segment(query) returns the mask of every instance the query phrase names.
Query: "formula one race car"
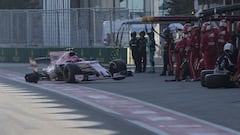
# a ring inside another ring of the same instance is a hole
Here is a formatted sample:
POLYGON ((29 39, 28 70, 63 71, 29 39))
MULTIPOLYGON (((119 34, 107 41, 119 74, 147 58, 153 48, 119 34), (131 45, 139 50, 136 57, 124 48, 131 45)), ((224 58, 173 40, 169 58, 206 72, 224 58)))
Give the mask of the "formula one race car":
POLYGON ((30 64, 33 68, 33 73, 29 73, 25 75, 25 78, 26 82, 33 82, 37 83, 40 80, 49 80, 64 81, 68 83, 72 83, 80 81, 86 81, 102 79, 108 79, 110 78, 116 80, 121 80, 128 76, 132 76, 132 75, 131 71, 127 71, 127 67, 124 61, 120 59, 118 59, 114 60, 109 63, 109 69, 108 69, 104 67, 97 61, 93 60, 89 61, 85 61, 85 60, 78 57, 75 52, 71 51, 58 51, 56 52, 50 52, 50 57, 34 58, 30 58, 29 60, 30 64), (40 71, 38 71, 38 66, 37 62, 48 59, 51 60, 50 61, 50 65, 40 71))

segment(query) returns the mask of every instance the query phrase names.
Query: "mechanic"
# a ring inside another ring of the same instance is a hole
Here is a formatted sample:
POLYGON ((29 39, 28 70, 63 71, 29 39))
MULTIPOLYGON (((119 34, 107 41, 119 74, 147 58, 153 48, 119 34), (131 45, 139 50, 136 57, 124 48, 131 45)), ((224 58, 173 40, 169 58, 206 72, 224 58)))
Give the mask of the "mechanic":
POLYGON ((217 43, 219 47, 218 50, 219 48, 218 52, 219 50, 219 57, 223 52, 224 45, 228 42, 229 44, 231 41, 231 35, 229 31, 227 31, 227 24, 226 20, 221 20, 219 24, 219 30, 218 37, 218 41, 217 43))
POLYGON ((186 38, 185 49, 186 54, 186 58, 185 59, 187 60, 183 61, 186 63, 183 63, 181 68, 185 79, 186 77, 187 79, 187 76, 191 77, 188 79, 193 80, 195 78, 194 71, 194 67, 193 67, 194 65, 192 61, 191 62, 191 58, 193 51, 192 53, 193 47, 193 39, 192 28, 192 24, 188 23, 187 23, 185 24, 184 25, 183 32, 185 36, 183 37, 186 38), (183 66, 184 65, 186 66, 183 66))
POLYGON ((240 83, 240 20, 238 23, 237 21, 237 26, 236 31, 237 29, 236 42, 236 48, 238 48, 238 53, 236 66, 236 70, 237 70, 234 75, 233 77, 233 81, 238 82, 239 83, 238 86, 240 83))
POLYGON ((138 49, 139 57, 140 58, 138 64, 139 64, 138 66, 140 70, 138 71, 141 72, 146 72, 147 57, 146 54, 146 47, 147 39, 145 37, 145 33, 146 35, 145 31, 142 31, 139 33, 140 37, 137 41, 137 45, 138 49))
POLYGON ((139 64, 137 63, 141 63, 139 61, 139 55, 137 45, 137 39, 138 41, 137 37, 137 33, 135 31, 131 33, 131 38, 129 42, 129 45, 132 52, 132 56, 134 61, 135 67, 135 72, 140 72, 139 64))
POLYGON ((173 75, 173 68, 172 53, 173 48, 174 50, 174 45, 173 36, 169 28, 169 27, 163 29, 163 34, 159 36, 161 36, 164 40, 163 47, 163 70, 161 74, 159 75, 164 76, 165 76, 168 70, 168 76, 173 75))
POLYGON ((191 36, 192 34, 191 46, 189 60, 190 70, 191 76, 193 80, 199 80, 200 78, 201 67, 200 69, 198 66, 199 64, 201 59, 200 50, 200 41, 199 43, 200 36, 200 30, 199 26, 196 25, 192 26, 191 36))
POLYGON ((201 31, 202 31, 202 34, 200 44, 201 54, 203 58, 204 64, 204 69, 214 69, 217 60, 218 54, 218 49, 217 42, 218 36, 216 30, 212 28, 212 26, 210 22, 207 22, 203 23, 201 31))
POLYGON ((183 30, 183 37, 176 45, 174 52, 175 60, 176 64, 175 75, 175 81, 180 81, 186 79, 185 76, 186 76, 183 71, 182 69, 184 65, 183 65, 186 60, 187 60, 186 57, 186 48, 188 40, 187 37, 188 39, 188 30, 191 30, 187 27, 189 27, 189 25, 186 25, 183 30))
POLYGON ((155 40, 154 37, 154 32, 149 32, 148 34, 148 38, 149 37, 147 42, 147 46, 149 50, 149 60, 151 67, 150 71, 148 72, 151 73, 155 73, 155 65, 154 58, 154 54, 156 50, 155 46, 156 46, 155 40))
POLYGON ((239 49, 237 61, 236 67, 236 71, 233 77, 233 81, 238 83, 239 86, 240 84, 240 49, 239 49))

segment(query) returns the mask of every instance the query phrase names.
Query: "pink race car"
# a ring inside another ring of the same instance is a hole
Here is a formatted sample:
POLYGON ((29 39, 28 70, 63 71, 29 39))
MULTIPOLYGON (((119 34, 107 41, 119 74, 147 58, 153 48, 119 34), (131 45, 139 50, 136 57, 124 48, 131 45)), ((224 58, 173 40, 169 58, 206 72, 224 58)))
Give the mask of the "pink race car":
POLYGON ((50 52, 50 57, 34 58, 30 58, 29 60, 30 64, 33 68, 34 73, 29 73, 25 75, 25 80, 28 82, 33 82, 37 83, 40 80, 51 80, 64 81, 68 83, 72 83, 81 81, 85 81, 103 79, 108 79, 110 78, 116 80, 120 80, 124 79, 128 76, 132 76, 132 72, 131 71, 127 71, 127 67, 125 62, 123 60, 119 59, 114 60, 109 63, 109 69, 106 68, 102 66, 99 62, 95 60, 87 61, 78 57, 75 52, 71 51, 59 51, 55 52, 50 52), (37 62, 42 60, 46 60, 46 59, 50 60, 50 64, 46 68, 42 68, 42 70, 38 72, 38 66, 37 62))

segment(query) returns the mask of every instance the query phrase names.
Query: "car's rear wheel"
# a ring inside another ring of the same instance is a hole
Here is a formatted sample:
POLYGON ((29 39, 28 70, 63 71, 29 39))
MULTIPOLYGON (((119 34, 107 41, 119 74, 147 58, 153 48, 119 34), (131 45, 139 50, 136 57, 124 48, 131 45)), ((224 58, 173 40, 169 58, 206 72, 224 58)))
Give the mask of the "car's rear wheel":
POLYGON ((80 69, 79 68, 77 65, 71 64, 67 64, 66 66, 65 64, 64 71, 64 75, 63 73, 64 77, 64 81, 68 83, 75 83, 76 82, 75 75, 76 74, 78 73, 80 69))
POLYGON ((54 73, 55 71, 56 74, 56 76, 55 80, 58 81, 63 81, 64 79, 63 75, 63 71, 62 67, 57 67, 56 65, 54 73))

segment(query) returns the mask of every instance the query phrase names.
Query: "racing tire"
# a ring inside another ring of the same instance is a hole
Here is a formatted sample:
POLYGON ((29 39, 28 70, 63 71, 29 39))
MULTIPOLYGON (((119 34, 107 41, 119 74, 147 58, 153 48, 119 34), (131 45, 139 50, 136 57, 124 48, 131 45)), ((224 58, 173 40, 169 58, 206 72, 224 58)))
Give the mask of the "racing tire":
POLYGON ((28 82, 37 83, 40 79, 39 73, 37 72, 32 72, 34 73, 29 73, 25 75, 25 81, 28 82))
POLYGON ((54 73, 55 71, 56 75, 56 76, 55 80, 58 81, 63 81, 64 80, 63 77, 64 79, 63 74, 62 72, 64 71, 60 68, 62 67, 55 67, 54 73))
POLYGON ((215 88, 226 87, 231 83, 230 78, 230 76, 225 74, 207 74, 205 77, 205 84, 207 88, 215 88))
POLYGON ((114 80, 120 80, 125 79, 125 78, 127 75, 127 68, 126 64, 123 60, 119 59, 118 59, 111 61, 109 65, 109 71, 113 77, 114 80), (114 77, 114 74, 120 74, 120 76, 118 77, 114 77))
POLYGON ((214 71, 212 70, 203 70, 202 69, 200 78, 201 82, 201 86, 206 87, 206 82, 205 84, 206 80, 205 82, 205 76, 208 74, 213 74, 214 71))
POLYGON ((79 73, 80 69, 77 65, 72 64, 69 64, 65 65, 63 74, 64 78, 64 81, 68 83, 75 83, 76 82, 75 75, 75 74, 79 73))

